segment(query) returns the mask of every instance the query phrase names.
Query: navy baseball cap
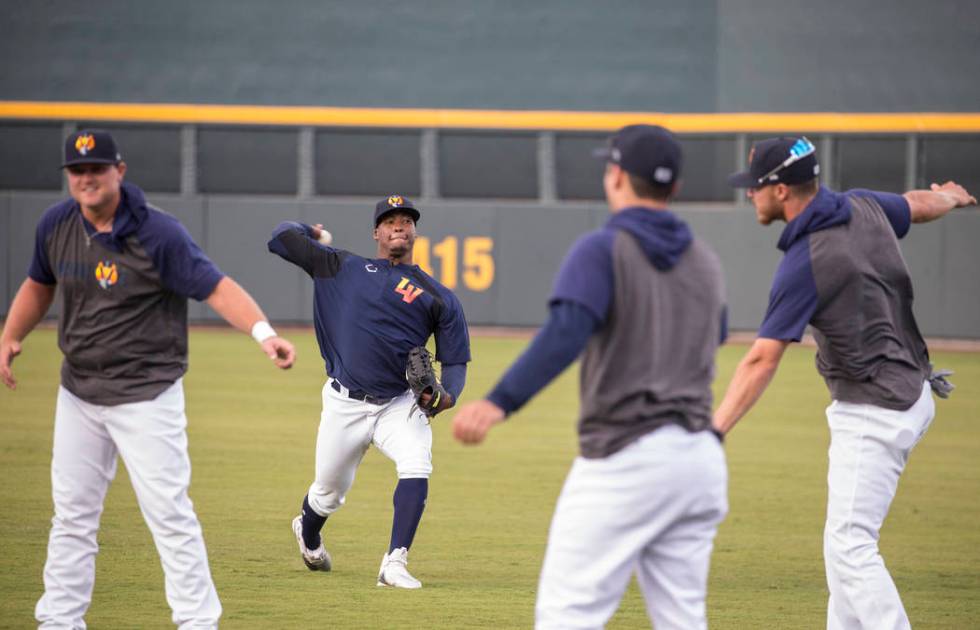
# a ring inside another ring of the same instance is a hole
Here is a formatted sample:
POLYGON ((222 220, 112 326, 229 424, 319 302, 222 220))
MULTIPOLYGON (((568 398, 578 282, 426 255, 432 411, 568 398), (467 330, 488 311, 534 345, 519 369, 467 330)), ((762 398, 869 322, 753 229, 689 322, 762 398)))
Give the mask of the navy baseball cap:
POLYGON ((814 145, 805 137, 780 137, 763 140, 754 144, 750 153, 748 170, 730 175, 728 181, 731 186, 737 188, 756 188, 777 183, 792 184, 799 184, 810 181, 819 175, 819 165, 816 158, 814 145))
POLYGON ((679 143, 670 131, 661 126, 637 124, 624 127, 609 139, 607 146, 593 151, 593 156, 618 165, 629 173, 640 177, 656 185, 670 185, 678 179, 682 164, 682 151, 679 143))
POLYGON ((374 215, 374 223, 376 228, 383 217, 390 212, 398 211, 402 211, 412 216, 415 223, 417 224, 420 218, 420 213, 411 200, 401 195, 393 194, 377 202, 374 215))
POLYGON ((97 129, 85 129, 73 133, 66 139, 64 149, 64 160, 61 168, 78 164, 118 164, 122 159, 115 141, 109 132, 97 129))

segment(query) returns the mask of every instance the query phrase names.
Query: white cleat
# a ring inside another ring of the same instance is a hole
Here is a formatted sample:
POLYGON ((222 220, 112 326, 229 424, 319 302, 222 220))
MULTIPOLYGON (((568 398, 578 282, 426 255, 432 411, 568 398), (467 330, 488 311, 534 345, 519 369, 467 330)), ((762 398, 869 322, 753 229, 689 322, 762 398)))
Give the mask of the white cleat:
POLYGON ((422 583, 411 575, 407 570, 408 550, 403 547, 384 555, 378 577, 377 586, 387 586, 408 589, 417 589, 422 587, 422 583))
POLYGON ((296 516, 292 522, 292 528, 297 540, 303 561, 309 570, 314 571, 330 571, 332 567, 331 557, 324 548, 322 541, 319 547, 315 550, 311 550, 306 547, 302 534, 302 516, 296 516))

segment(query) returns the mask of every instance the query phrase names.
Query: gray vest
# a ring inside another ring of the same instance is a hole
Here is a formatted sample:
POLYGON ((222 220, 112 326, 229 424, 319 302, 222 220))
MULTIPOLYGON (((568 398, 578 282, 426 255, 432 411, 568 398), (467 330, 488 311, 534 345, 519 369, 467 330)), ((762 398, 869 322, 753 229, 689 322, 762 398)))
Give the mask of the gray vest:
POLYGON ((912 311, 913 293, 912 284, 895 233, 881 207, 870 197, 851 197, 852 217, 851 222, 809 234, 809 242, 812 268, 819 302, 811 322, 818 347, 816 364, 834 399, 898 410, 909 409, 920 396, 923 383, 929 376, 929 361, 926 345, 917 327, 912 311))
POLYGON ((58 224, 47 239, 45 246, 63 304, 59 325, 59 346, 65 357, 61 371, 62 385, 81 399, 94 404, 112 405, 153 399, 183 375, 187 368, 187 300, 162 286, 158 272, 134 234, 126 237, 122 253, 106 249, 95 239, 88 240, 79 216, 76 211, 71 218, 58 224))
POLYGON ((657 270, 631 235, 620 229, 613 243, 614 296, 606 322, 589 340, 581 365, 581 415, 579 423, 580 448, 583 457, 596 458, 608 456, 648 433, 669 423, 676 423, 691 431, 705 430, 710 426, 712 411, 712 383, 725 303, 723 276, 718 256, 704 243, 696 237, 674 267, 666 271, 657 270))

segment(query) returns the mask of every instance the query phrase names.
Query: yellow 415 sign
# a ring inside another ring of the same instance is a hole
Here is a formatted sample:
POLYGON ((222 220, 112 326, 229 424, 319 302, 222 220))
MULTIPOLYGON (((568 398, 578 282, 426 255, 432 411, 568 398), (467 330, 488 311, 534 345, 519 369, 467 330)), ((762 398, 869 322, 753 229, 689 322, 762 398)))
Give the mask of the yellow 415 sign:
POLYGON ((436 278, 449 289, 457 289, 461 275, 463 287, 473 291, 486 291, 493 283, 495 272, 495 266, 492 254, 494 244, 492 238, 483 236, 462 237, 462 255, 461 259, 462 271, 460 275, 460 239, 455 236, 448 236, 433 245, 428 237, 419 236, 416 241, 414 251, 414 262, 426 272, 436 278), (432 264, 433 259, 437 260, 438 275, 436 274, 432 264))

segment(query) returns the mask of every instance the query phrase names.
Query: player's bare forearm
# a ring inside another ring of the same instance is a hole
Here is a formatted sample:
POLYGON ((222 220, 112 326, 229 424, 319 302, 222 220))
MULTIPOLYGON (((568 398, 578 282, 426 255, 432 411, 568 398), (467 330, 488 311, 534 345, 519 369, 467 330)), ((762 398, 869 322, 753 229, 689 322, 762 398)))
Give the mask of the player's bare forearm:
POLYGON ((923 223, 935 220, 943 216, 953 209, 977 204, 976 198, 968 193, 965 188, 950 180, 941 185, 933 183, 929 190, 913 190, 907 192, 903 195, 909 204, 912 223, 923 223))
POLYGON ((264 313, 251 296, 234 280, 226 276, 221 280, 207 299, 207 303, 232 326, 241 331, 251 334, 261 345, 263 351, 280 369, 289 369, 295 361, 295 349, 291 343, 275 334, 267 322, 264 313), (263 335, 257 324, 264 327, 267 333, 263 335))
POLYGON ((212 293, 207 299, 207 303, 224 319, 231 325, 242 332, 250 333, 255 323, 266 319, 261 309, 251 296, 232 278, 225 276, 218 284, 212 293))
POLYGON ((758 338, 739 364, 726 391, 724 398, 714 414, 713 426, 723 434, 727 433, 754 405, 772 380, 788 342, 762 338, 758 338))
POLYGON ((17 386, 12 371, 12 362, 21 352, 21 342, 43 317, 50 307, 55 295, 55 286, 42 284, 28 278, 22 283, 12 303, 0 338, 0 378, 11 390, 17 386))
POLYGON ((47 285, 39 283, 30 278, 26 278, 12 301, 0 340, 22 341, 44 316, 52 304, 55 294, 55 285, 47 285))

